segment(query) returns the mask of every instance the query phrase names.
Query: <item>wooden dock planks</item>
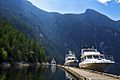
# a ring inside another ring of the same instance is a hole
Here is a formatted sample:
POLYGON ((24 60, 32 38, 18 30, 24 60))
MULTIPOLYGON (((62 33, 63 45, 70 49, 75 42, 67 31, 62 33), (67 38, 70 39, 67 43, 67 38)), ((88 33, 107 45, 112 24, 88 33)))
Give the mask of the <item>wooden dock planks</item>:
POLYGON ((72 74, 73 75, 77 77, 77 78, 81 80, 81 78, 84 80, 120 80, 120 79, 116 78, 118 77, 116 76, 112 75, 114 76, 108 74, 107 76, 105 72, 105 74, 95 73, 97 72, 88 71, 86 70, 73 67, 64 66, 58 65, 61 67, 72 74))

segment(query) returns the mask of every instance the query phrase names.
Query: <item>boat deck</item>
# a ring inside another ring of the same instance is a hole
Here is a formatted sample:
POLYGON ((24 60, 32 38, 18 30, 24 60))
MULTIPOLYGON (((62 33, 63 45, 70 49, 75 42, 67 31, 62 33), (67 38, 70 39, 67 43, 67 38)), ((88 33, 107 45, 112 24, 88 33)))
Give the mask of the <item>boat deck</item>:
POLYGON ((86 70, 78 68, 73 67, 63 66, 59 65, 59 67, 60 67, 67 71, 76 77, 80 80, 83 80, 81 79, 86 80, 120 80, 120 77, 113 75, 105 73, 93 71, 86 70))

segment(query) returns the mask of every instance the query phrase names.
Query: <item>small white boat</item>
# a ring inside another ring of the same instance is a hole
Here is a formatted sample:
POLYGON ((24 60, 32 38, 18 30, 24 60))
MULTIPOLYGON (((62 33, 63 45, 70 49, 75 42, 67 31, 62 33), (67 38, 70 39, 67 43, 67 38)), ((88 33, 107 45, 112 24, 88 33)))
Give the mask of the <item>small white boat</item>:
POLYGON ((55 62, 54 57, 51 62, 51 65, 56 65, 56 60, 55 62))
POLYGON ((114 64, 115 63, 113 59, 113 56, 107 56, 102 54, 98 51, 96 50, 98 49, 88 48, 86 49, 82 49, 81 52, 81 63, 79 63, 79 66, 80 68, 89 69, 100 71, 104 71, 110 64, 114 64))
POLYGON ((65 62, 64 65, 75 67, 78 66, 78 61, 75 55, 75 54, 70 51, 69 50, 69 54, 67 54, 65 58, 65 62))

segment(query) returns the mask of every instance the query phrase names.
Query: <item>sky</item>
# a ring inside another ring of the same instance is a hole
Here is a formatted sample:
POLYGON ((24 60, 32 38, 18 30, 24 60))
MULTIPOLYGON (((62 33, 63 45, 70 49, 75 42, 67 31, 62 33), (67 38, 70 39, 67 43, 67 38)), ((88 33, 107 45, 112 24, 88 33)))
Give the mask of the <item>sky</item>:
POLYGON ((58 12, 64 14, 68 13, 72 13, 77 14, 85 12, 85 10, 89 8, 89 9, 93 9, 105 15, 114 20, 120 20, 120 0, 27 0, 29 1, 34 5, 41 9, 42 9, 49 12, 58 12))

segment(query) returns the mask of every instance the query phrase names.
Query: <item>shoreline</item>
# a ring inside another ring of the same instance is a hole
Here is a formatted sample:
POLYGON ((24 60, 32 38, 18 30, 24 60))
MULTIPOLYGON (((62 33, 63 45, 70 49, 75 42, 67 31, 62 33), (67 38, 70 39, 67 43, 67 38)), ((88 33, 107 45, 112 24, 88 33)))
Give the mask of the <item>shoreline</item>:
POLYGON ((26 67, 34 66, 38 67, 42 65, 51 65, 48 63, 46 63, 34 62, 33 63, 21 61, 22 62, 4 62, 0 64, 0 68, 4 68, 2 69, 13 67, 21 68, 26 67))

